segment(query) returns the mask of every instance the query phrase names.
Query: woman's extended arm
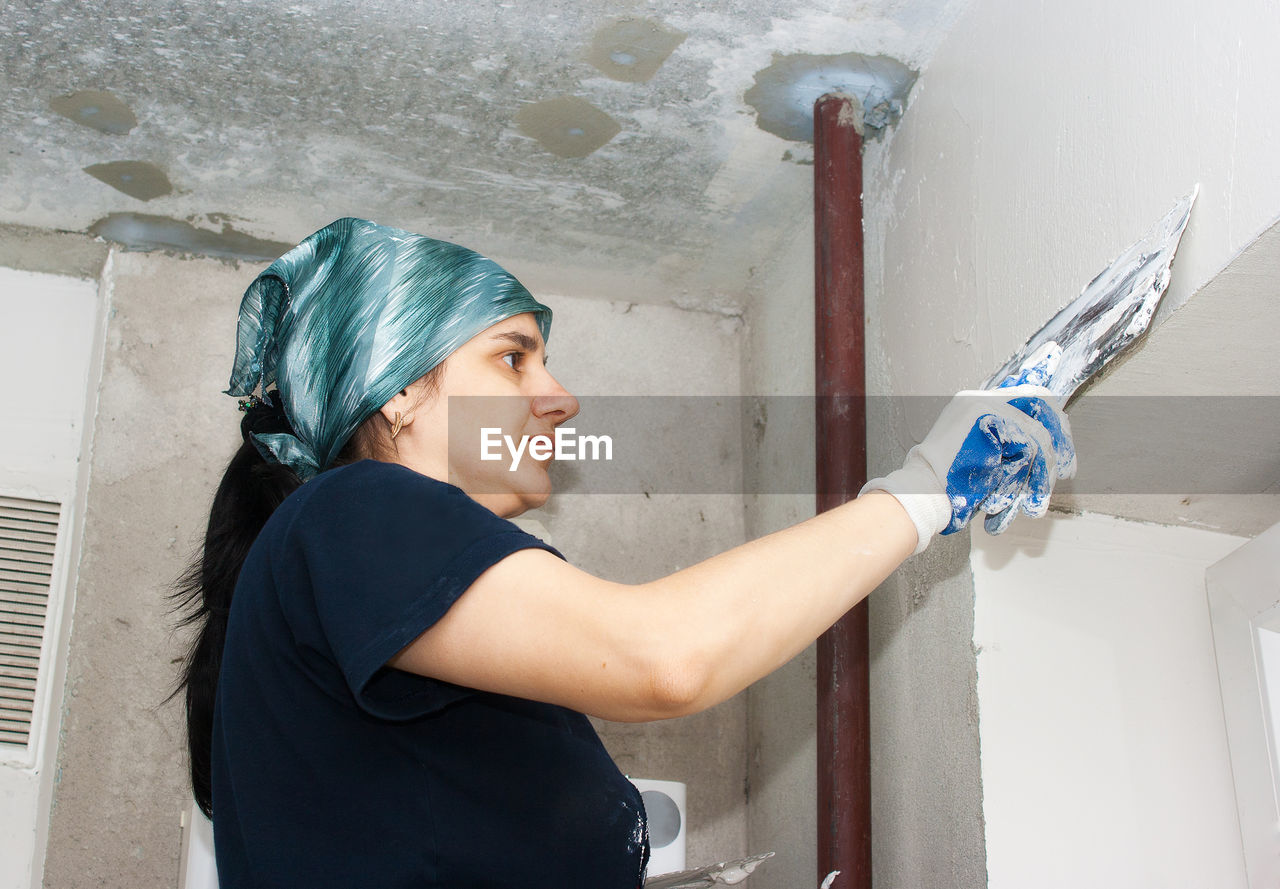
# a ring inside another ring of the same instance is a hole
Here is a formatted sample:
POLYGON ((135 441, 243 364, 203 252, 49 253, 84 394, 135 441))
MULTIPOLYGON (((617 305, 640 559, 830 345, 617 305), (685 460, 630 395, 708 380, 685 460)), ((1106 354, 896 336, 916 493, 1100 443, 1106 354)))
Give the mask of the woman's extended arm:
POLYGON ((916 547, 916 529, 894 496, 877 491, 794 526, 750 542, 658 580, 636 586, 611 583, 582 572, 543 550, 522 550, 486 570, 439 622, 391 660, 391 666, 467 686, 552 703, 612 720, 639 721, 687 715, 720 703, 791 659, 889 575, 916 547))
POLYGON ((924 442, 912 449, 902 469, 867 484, 872 492, 799 524, 735 548, 657 581, 639 585, 612 584, 569 566, 544 550, 526 550, 510 555, 481 575, 439 622, 389 661, 392 666, 470 687, 554 703, 613 720, 636 721, 686 715, 717 704, 788 661, 880 583, 913 551, 919 551, 935 533, 960 530, 978 510, 999 514, 998 531, 1015 511, 1043 515, 1054 480, 1074 473, 1074 452, 1066 417, 1040 397, 1048 391, 1034 386, 1016 386, 993 393, 961 393, 945 408, 924 442))

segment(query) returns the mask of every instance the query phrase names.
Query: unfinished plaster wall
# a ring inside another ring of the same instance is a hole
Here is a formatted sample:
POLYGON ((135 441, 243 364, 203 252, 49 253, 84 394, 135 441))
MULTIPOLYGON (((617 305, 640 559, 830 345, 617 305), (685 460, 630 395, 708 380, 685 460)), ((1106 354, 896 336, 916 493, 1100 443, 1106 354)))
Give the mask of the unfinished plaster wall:
MULTIPOLYGON (((1277 218, 1280 208, 1280 173, 1270 159, 1280 61, 1271 50, 1280 36, 1280 9, 1262 0, 1234 0, 1211 9, 1185 0, 1048 6, 974 0, 924 68, 902 120, 883 142, 869 142, 865 160, 869 390, 874 394, 947 394, 978 383, 1032 331, 1197 182, 1202 188, 1162 315, 1182 304, 1277 218)), ((973 628, 974 593, 965 534, 911 561, 872 597, 874 878, 878 885, 986 885, 973 628)), ((798 765, 782 783, 784 752, 801 749, 805 730, 773 719, 785 703, 813 693, 794 670, 786 687, 781 673, 752 692, 752 799, 772 775, 771 807, 751 807, 751 840, 802 839, 786 822, 810 818, 812 786, 798 765)), ((747 366, 769 373, 770 361, 812 361, 811 337, 802 318, 757 330, 755 320, 774 311, 764 288, 751 306, 752 340, 747 366)), ((871 472, 887 472, 926 431, 934 416, 871 404, 871 472)), ((796 247, 793 311, 809 298, 800 245, 796 247)), ((761 532, 776 526, 758 509, 761 532)))
POLYGON ((180 707, 161 703, 171 688, 180 653, 163 600, 165 590, 189 556, 219 472, 237 441, 233 402, 229 414, 215 393, 224 386, 229 345, 215 332, 233 329, 236 291, 247 272, 222 263, 133 254, 115 254, 103 376, 93 446, 84 552, 79 569, 58 765, 44 885, 63 887, 110 885, 156 887, 176 885, 180 811, 188 802, 180 707))
MULTIPOLYGON (((977 729, 976 675, 972 658, 973 586, 967 571, 967 540, 936 540, 927 553, 909 562, 871 595, 873 857, 876 885, 975 887, 985 885, 977 729)), ((748 849, 778 853, 751 881, 764 889, 789 889, 816 881, 815 650, 811 647, 785 667, 755 684, 749 691, 748 849)), ((795 207, 795 235, 763 281, 750 313, 744 365, 748 389, 752 394, 805 396, 814 390, 812 217, 795 207)), ((747 432, 750 477, 764 484, 777 465, 798 461, 811 468, 815 457, 812 419, 796 427, 769 423, 747 432)), ((811 487, 803 493, 748 496, 748 537, 761 536, 813 515, 815 503, 811 487)), ((875 472, 903 456, 882 445, 886 402, 872 400, 868 420, 875 472)))
MULTIPOLYGON (((197 544, 213 489, 238 440, 236 403, 218 393, 226 385, 236 310, 244 287, 260 265, 117 251, 111 258, 109 323, 92 458, 83 561, 80 565, 44 885, 68 888, 108 885, 161 889, 177 885, 180 813, 189 803, 180 706, 162 703, 172 684, 183 640, 173 632, 162 596, 197 544)), ((740 320, 733 316, 541 293, 556 313, 551 366, 571 390, 605 394, 652 392, 738 393, 740 320)), ((710 494, 704 498, 581 495, 552 503, 535 515, 554 543, 577 563, 606 577, 629 581, 658 576, 741 542, 743 530, 741 497, 710 494)), ((744 854, 745 695, 698 717, 643 727, 600 724, 605 742, 627 774, 685 781, 689 784, 689 859, 705 861, 744 854)), ((88 240, 16 229, 4 231, 0 246, 16 265, 45 269, 59 250, 81 265, 104 255, 88 240)))
MULTIPOLYGON (((814 884, 816 871, 815 648, 811 646, 784 667, 754 684, 748 691, 748 844, 750 853, 776 852, 776 856, 751 879, 752 889, 787 889, 814 884)), ((813 225, 810 198, 812 183, 811 167, 788 172, 789 186, 774 191, 791 195, 790 204, 778 207, 790 233, 770 262, 759 267, 749 311, 743 370, 745 391, 753 396, 802 398, 814 392, 813 225)), ((769 480, 783 467, 797 463, 805 468, 808 484, 796 492, 750 494, 746 499, 748 538, 759 537, 813 516, 816 504, 812 490, 815 455, 812 407, 806 421, 790 425, 778 422, 778 411, 760 416, 744 433, 747 460, 747 491, 770 490, 769 480)), ((806 591, 797 587, 793 595, 803 597, 806 591)))

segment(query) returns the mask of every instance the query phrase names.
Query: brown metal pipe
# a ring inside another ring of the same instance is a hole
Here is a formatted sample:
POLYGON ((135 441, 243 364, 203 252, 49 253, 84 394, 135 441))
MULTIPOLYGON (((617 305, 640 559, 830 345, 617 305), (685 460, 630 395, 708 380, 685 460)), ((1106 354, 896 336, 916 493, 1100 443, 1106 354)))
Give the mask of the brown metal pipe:
MULTIPOLYGON (((866 480, 866 439, 864 289, 860 106, 846 96, 825 95, 815 102, 815 190, 816 293, 815 297, 817 510, 821 512, 854 498, 866 480)), ((833 870, 841 870, 841 889, 871 889, 871 796, 868 607, 865 599, 824 634, 817 643, 817 855, 820 880, 833 870)))

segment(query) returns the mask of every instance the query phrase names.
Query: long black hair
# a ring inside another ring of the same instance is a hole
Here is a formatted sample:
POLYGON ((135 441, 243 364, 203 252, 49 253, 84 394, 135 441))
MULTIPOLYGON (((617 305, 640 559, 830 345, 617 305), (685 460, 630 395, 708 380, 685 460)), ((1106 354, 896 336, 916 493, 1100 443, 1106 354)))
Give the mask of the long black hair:
POLYGON ((278 394, 273 392, 274 409, 260 401, 250 402, 241 423, 243 442, 232 458, 214 495, 202 549, 176 583, 171 598, 180 617, 178 627, 196 627, 178 684, 171 697, 184 693, 192 787, 197 804, 206 815, 212 817, 210 770, 214 702, 233 592, 242 566, 253 543, 271 514, 302 482, 290 468, 265 460, 249 437, 251 433, 291 431, 278 394))
MULTIPOLYGON (((267 396, 271 404, 258 399, 249 399, 241 423, 242 443, 232 458, 214 495, 203 546, 175 584, 170 597, 179 616, 178 628, 195 628, 179 680, 170 698, 184 695, 192 788, 196 803, 207 816, 212 817, 211 752, 214 706, 233 592, 250 548, 272 513, 302 482, 291 469, 263 458, 250 434, 294 433, 278 391, 273 390, 267 396)), ((380 410, 373 413, 354 432, 331 466, 339 466, 367 458, 394 462, 398 456, 389 423, 380 410)), ((421 378, 415 408, 438 391, 445 367, 441 362, 421 378)))
MULTIPOLYGON (((175 584, 170 597, 181 628, 195 628, 179 680, 170 698, 184 695, 192 788, 196 803, 206 815, 212 817, 211 771, 211 748, 215 697, 232 599, 238 577, 252 545, 274 510, 302 483, 296 474, 285 466, 265 460, 249 436, 253 433, 267 434, 293 431, 285 414, 279 392, 268 393, 274 407, 254 398, 247 403, 241 425, 243 442, 233 456, 214 495, 202 548, 175 584)), ((386 458, 386 420, 378 411, 353 433, 334 465, 352 462, 365 457, 386 458)))

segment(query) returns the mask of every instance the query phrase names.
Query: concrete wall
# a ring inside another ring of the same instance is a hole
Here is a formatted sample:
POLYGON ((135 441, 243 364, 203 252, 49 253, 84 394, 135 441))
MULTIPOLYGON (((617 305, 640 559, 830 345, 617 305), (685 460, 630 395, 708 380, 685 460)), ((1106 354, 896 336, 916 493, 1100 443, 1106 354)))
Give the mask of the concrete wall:
MULTIPOLYGON (((113 253, 104 285, 111 295, 104 364, 93 443, 84 552, 79 569, 44 885, 68 889, 91 886, 172 887, 178 879, 180 812, 189 804, 181 708, 164 700, 172 686, 183 647, 163 596, 198 544, 213 489, 238 440, 236 403, 219 392, 226 384, 239 296, 259 266, 152 254, 113 253)), ((544 297, 557 313, 551 349, 553 369, 571 390, 592 394, 687 393, 735 395, 740 391, 740 320, 734 316, 551 294, 544 297)), ((575 563, 609 578, 629 581, 659 576, 742 542, 744 532, 741 496, 715 494, 698 497, 583 494, 556 500, 530 516, 575 563)), ((702 862, 746 854, 744 796, 746 695, 697 717, 646 726, 599 724, 603 738, 625 773, 688 782, 689 861, 702 862)), ((0 231, 0 255, 19 267, 56 271, 88 264, 99 275, 107 253, 85 239, 29 230, 0 231)), ((737 460, 741 445, 736 432, 718 445, 737 460)))
POLYGON ((111 886, 173 887, 178 879, 179 814, 188 803, 181 707, 162 703, 172 687, 181 652, 163 596, 190 556, 207 511, 210 494, 237 440, 235 403, 217 394, 224 386, 230 346, 219 332, 233 329, 237 291, 251 271, 218 262, 118 253, 112 259, 110 316, 92 457, 85 545, 77 585, 59 759, 44 885, 63 887, 111 886))
MULTIPOLYGON (((749 688, 748 844, 751 854, 773 851, 777 854, 750 879, 752 888, 783 889, 816 885, 816 822, 815 649, 811 645, 803 654, 749 688)), ((778 208, 791 222, 790 233, 771 260, 760 267, 757 290, 749 307, 744 369, 746 392, 763 397, 811 396, 814 390, 812 171, 807 167, 790 172, 793 205, 778 208)), ((776 410, 747 432, 747 491, 770 490, 769 481, 783 467, 796 464, 805 467, 807 484, 793 493, 750 494, 746 499, 748 537, 755 538, 813 516, 814 427, 811 408, 799 423, 778 423, 776 410)))

